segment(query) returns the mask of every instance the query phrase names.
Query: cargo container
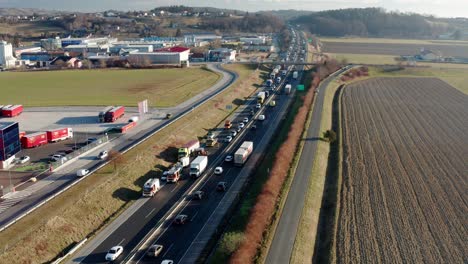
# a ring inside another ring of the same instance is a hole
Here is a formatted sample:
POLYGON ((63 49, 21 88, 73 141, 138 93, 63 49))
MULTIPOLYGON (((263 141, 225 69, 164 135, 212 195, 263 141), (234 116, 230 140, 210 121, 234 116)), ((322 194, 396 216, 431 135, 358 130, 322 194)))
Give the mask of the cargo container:
POLYGON ((12 105, 14 106, 4 107, 2 109, 2 116, 5 117, 13 117, 17 116, 23 112, 23 106, 21 105, 12 105))
POLYGON ((200 144, 199 140, 192 140, 188 142, 180 148, 178 150, 178 159, 180 159, 184 157, 188 157, 198 148, 200 148, 200 144))
POLYGON ((60 129, 55 129, 46 131, 47 135, 48 142, 56 142, 64 140, 71 138, 73 138, 73 129, 71 128, 58 128, 60 129))
POLYGON ((23 148, 32 148, 46 144, 47 144, 48 140, 47 139, 47 133, 45 132, 38 132, 36 133, 24 135, 21 139, 21 144, 23 148))
POLYGON ((105 122, 115 122, 115 121, 123 116, 125 112, 125 107, 121 106, 117 106, 119 107, 114 107, 105 114, 105 122))
POLYGON ((114 108, 113 106, 109 106, 103 109, 103 110, 99 112, 98 116, 98 120, 99 122, 104 123, 105 121, 105 116, 107 112, 114 108))
POLYGON ((128 123, 120 127, 120 133, 125 133, 129 130, 137 125, 137 122, 132 122, 128 123))
POLYGON ((190 176, 196 178, 200 177, 205 170, 207 166, 208 162, 208 157, 206 156, 198 156, 195 160, 194 159, 190 165, 190 176))
POLYGON ((235 153, 234 156, 234 165, 238 166, 242 166, 247 160, 251 154, 253 150, 253 142, 249 141, 244 141, 243 143, 235 153))

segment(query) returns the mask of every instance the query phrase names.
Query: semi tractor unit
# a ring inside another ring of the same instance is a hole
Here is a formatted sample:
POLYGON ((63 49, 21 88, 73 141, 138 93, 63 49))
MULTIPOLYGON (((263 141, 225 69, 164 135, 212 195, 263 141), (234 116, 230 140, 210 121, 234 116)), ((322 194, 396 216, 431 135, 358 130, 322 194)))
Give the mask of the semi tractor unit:
POLYGON ((206 156, 198 156, 195 160, 194 159, 190 165, 190 176, 194 178, 196 178, 200 177, 205 170, 208 164, 208 157, 206 156))
POLYGON ((55 129, 46 131, 47 135, 48 142, 56 142, 68 139, 73 138, 73 129, 71 128, 58 128, 60 129, 55 129))
POLYGON ((103 109, 103 110, 99 112, 98 116, 98 120, 100 123, 104 123, 105 121, 105 117, 106 113, 112 109, 113 109, 113 106, 109 106, 103 109))
POLYGON ((125 107, 121 106, 117 106, 119 107, 114 107, 105 114, 105 122, 115 122, 115 121, 123 116, 125 112, 125 107))
POLYGON ((153 197, 160 188, 161 188, 159 179, 155 178, 149 178, 145 183, 143 187, 143 191, 142 195, 145 197, 153 197))
POLYGON ((266 96, 265 92, 259 92, 257 95, 257 103, 262 104, 263 104, 266 97, 266 96))
POLYGON ((48 143, 47 134, 46 132, 39 132, 35 133, 29 134, 24 135, 21 139, 21 142, 22 148, 33 148, 39 146, 44 145, 48 143))
POLYGON ((168 171, 167 178, 167 182, 177 183, 180 180, 182 172, 182 166, 178 164, 176 164, 168 171))
POLYGON ((243 166, 251 154, 253 150, 253 142, 249 141, 244 141, 243 143, 235 153, 234 156, 234 165, 239 166, 243 166))
POLYGON ((196 149, 200 148, 200 144, 199 140, 192 140, 188 142, 180 148, 178 150, 178 159, 180 159, 184 157, 189 157, 196 149))
POLYGON ((21 105, 10 105, 8 106, 2 107, 1 112, 1 116, 6 117, 13 117, 17 116, 23 112, 23 106, 21 105))

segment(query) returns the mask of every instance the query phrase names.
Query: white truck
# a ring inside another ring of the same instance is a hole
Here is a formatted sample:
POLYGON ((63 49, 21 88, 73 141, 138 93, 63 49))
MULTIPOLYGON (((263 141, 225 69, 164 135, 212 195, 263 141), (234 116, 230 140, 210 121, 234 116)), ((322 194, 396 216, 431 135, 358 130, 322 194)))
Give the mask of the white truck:
POLYGON ((198 156, 195 160, 194 159, 190 165, 190 176, 194 178, 196 178, 200 177, 205 170, 208 164, 208 157, 206 156, 198 156))
POLYGON ((291 92, 292 87, 291 84, 287 84, 286 86, 285 84, 284 92, 285 90, 285 94, 290 94, 291 92))
POLYGON ((149 178, 145 183, 143 187, 143 194, 141 194, 145 197, 153 197, 157 191, 161 188, 160 184, 159 179, 155 178, 149 178))
POLYGON ((179 159, 179 164, 183 167, 185 168, 186 167, 190 165, 190 158, 188 157, 183 157, 179 159))
POLYGON ((251 154, 253 150, 253 142, 249 141, 244 141, 243 143, 235 153, 234 156, 234 165, 238 166, 242 166, 247 160, 251 154))
POLYGON ((293 79, 297 79, 298 77, 298 71, 294 71, 293 74, 292 78, 293 76, 293 79))

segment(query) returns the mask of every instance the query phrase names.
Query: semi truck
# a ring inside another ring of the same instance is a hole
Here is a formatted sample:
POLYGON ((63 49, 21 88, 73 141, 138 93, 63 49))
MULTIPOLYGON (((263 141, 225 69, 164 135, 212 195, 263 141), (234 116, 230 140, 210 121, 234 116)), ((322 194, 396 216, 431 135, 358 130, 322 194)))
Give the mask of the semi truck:
POLYGON ((142 195, 145 197, 153 197, 160 188, 161 188, 159 179, 155 178, 149 178, 145 183, 143 187, 143 191, 142 195))
POLYGON ((192 140, 188 142, 180 148, 178 150, 178 159, 180 159, 184 157, 189 157, 196 149, 200 148, 200 144, 199 140, 192 140))
POLYGON ((106 113, 112 109, 113 109, 113 106, 109 106, 103 109, 103 110, 99 112, 98 116, 98 120, 100 123, 104 123, 105 121, 105 117, 106 113))
POLYGON ((293 74, 292 78, 293 76, 293 79, 297 79, 298 77, 298 71, 294 71, 293 74))
POLYGON ((119 107, 114 107, 105 114, 105 122, 115 122, 115 121, 123 116, 125 112, 125 107, 123 106, 117 106, 119 107))
POLYGON ((244 141, 243 143, 235 153, 234 156, 234 165, 238 166, 242 166, 247 160, 251 154, 253 150, 253 142, 251 141, 244 141))
POLYGON ((73 138, 73 129, 71 128, 58 128, 60 129, 55 129, 46 131, 47 135, 48 142, 56 142, 68 139, 73 138))
POLYGON ((169 182, 177 183, 180 179, 182 171, 182 166, 178 164, 176 164, 168 171, 166 180, 169 182))
POLYGON ((290 94, 291 92, 292 87, 291 84, 286 84, 288 85, 285 85, 284 91, 285 89, 285 94, 290 94))
POLYGON ((257 103, 263 104, 266 96, 265 92, 259 92, 257 95, 257 103))
POLYGON ((21 139, 21 144, 23 148, 32 148, 43 145, 48 143, 47 134, 46 132, 35 132, 37 133, 28 134, 24 135, 21 139))
POLYGON ((194 159, 190 165, 190 176, 196 178, 200 177, 205 170, 208 164, 208 157, 206 156, 198 156, 195 160, 194 159))
POLYGON ((23 106, 21 105, 9 105, 11 106, 3 107, 1 111, 1 115, 4 117, 13 117, 17 116, 23 112, 23 106))

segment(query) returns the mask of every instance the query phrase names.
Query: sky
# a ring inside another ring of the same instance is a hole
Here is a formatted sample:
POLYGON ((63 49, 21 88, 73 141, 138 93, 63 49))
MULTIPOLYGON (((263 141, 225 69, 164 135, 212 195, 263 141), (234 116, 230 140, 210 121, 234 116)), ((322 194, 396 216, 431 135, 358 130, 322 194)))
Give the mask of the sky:
POLYGON ((249 11, 291 9, 316 11, 345 8, 380 7, 384 8, 389 11, 411 12, 434 15, 440 17, 468 17, 468 0, 78 0, 0 0, 0 7, 33 8, 56 10, 91 12, 97 12, 111 9, 116 10, 147 10, 161 6, 175 5, 198 6, 204 6, 233 9, 249 11))

